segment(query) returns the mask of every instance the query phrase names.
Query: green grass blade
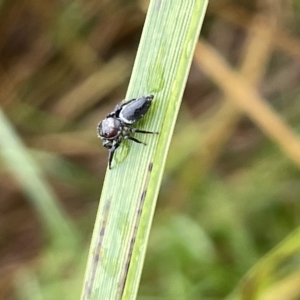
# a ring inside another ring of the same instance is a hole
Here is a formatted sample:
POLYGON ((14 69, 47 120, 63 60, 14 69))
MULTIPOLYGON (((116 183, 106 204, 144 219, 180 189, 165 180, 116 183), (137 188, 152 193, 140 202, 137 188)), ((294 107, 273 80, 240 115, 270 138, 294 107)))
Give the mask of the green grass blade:
MULTIPOLYGON (((298 228, 289 236, 254 265, 249 272, 245 275, 236 289, 225 299, 230 300, 255 299, 279 299, 280 295, 278 297, 278 288, 281 282, 283 282, 290 277, 297 275, 297 281, 293 283, 294 287, 299 291, 299 264, 300 242, 300 228, 298 228)), ((284 293, 289 294, 289 290, 292 286, 286 285, 285 289, 283 289, 284 293)), ((283 296, 283 299, 291 298, 283 296)))
POLYGON ((113 164, 113 169, 107 172, 103 188, 92 240, 82 295, 82 299, 135 299, 137 292, 144 260, 149 233, 167 154, 191 62, 208 1, 170 1, 153 0, 150 5, 145 24, 127 95, 127 99, 151 93, 155 95, 151 109, 144 119, 136 124, 138 128, 160 132, 159 136, 153 135, 144 135, 140 138, 147 143, 146 147, 137 144, 125 143, 117 150, 113 164))

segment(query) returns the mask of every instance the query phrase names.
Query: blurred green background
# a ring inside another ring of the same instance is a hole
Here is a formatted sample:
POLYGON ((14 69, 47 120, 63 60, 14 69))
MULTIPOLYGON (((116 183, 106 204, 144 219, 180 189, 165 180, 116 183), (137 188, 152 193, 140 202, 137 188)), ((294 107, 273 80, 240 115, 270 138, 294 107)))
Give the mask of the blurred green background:
MULTIPOLYGON (((300 3, 296 0, 211 0, 200 36, 244 79, 267 101, 288 135, 282 134, 275 141, 272 132, 278 133, 282 127, 275 128, 264 110, 256 109, 258 120, 266 120, 264 127, 246 113, 242 113, 236 108, 244 106, 231 101, 231 95, 223 93, 224 88, 207 77, 201 68, 201 61, 195 59, 188 80, 180 113, 171 146, 149 243, 138 299, 224 299, 238 284, 243 275, 262 257, 300 226, 300 153, 288 149, 298 149, 300 126, 300 3)), ((1 118, 0 235, 0 299, 79 299, 88 249, 107 163, 107 152, 96 137, 96 124, 125 96, 149 1, 85 0, 80 1, 26 0, 1 0, 0 5, 0 84, 1 118)), ((281 270, 280 285, 284 296, 258 299, 300 299, 299 258, 289 270, 281 270), (282 283, 290 275, 296 273, 298 280, 282 283)), ((216 73, 220 67, 208 57, 203 57, 216 73)), ((234 83, 224 76, 224 86, 234 83)))

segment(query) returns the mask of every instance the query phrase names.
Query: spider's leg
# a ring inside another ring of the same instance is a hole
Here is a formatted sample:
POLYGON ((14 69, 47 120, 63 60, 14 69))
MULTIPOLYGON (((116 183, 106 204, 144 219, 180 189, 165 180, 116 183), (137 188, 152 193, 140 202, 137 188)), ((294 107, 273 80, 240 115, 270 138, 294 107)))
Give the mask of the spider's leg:
POLYGON ((119 147, 121 142, 119 141, 109 149, 109 153, 108 160, 109 169, 111 169, 111 165, 114 154, 114 153, 118 147, 119 147))
POLYGON ((142 130, 135 128, 130 128, 130 132, 137 133, 152 134, 159 134, 159 132, 154 132, 142 130))
POLYGON ((115 149, 109 151, 108 161, 109 169, 111 169, 111 165, 115 150, 115 149))
POLYGON ((128 136, 125 137, 125 138, 133 141, 140 144, 146 145, 147 144, 133 137, 128 135, 128 136))

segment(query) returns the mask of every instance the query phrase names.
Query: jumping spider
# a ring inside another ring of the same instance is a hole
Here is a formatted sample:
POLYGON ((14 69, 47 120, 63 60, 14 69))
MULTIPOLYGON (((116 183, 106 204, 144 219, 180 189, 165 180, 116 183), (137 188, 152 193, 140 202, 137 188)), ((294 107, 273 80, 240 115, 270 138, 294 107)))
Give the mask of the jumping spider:
POLYGON ((133 133, 158 134, 158 132, 153 132, 142 130, 136 128, 130 127, 135 123, 141 119, 148 111, 151 105, 154 95, 149 95, 147 96, 143 96, 139 98, 135 98, 128 101, 119 103, 112 112, 107 115, 97 126, 98 137, 103 140, 103 146, 108 149, 109 153, 108 160, 109 169, 111 169, 111 165, 115 150, 119 147, 123 139, 128 139, 138 143, 146 145, 145 143, 135 138, 131 135, 133 133))

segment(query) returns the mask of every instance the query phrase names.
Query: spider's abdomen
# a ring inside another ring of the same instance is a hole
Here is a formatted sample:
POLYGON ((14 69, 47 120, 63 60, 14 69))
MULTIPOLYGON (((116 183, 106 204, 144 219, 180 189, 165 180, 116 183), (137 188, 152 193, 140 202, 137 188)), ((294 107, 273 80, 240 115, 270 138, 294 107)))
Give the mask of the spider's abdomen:
POLYGON ((150 96, 144 96, 133 101, 129 101, 128 104, 124 103, 119 113, 119 117, 124 123, 128 124, 132 124, 136 122, 142 118, 148 111, 151 105, 152 101, 154 97, 153 95, 148 95, 150 96))

